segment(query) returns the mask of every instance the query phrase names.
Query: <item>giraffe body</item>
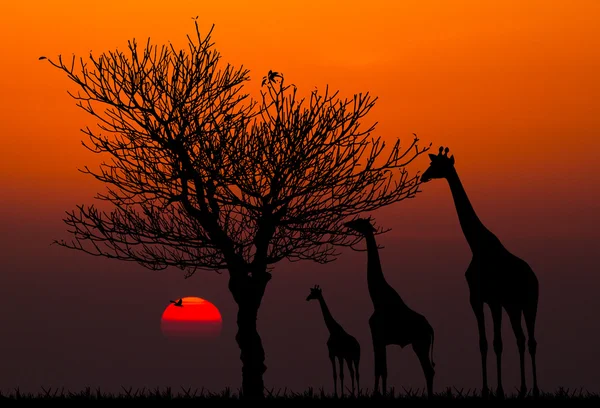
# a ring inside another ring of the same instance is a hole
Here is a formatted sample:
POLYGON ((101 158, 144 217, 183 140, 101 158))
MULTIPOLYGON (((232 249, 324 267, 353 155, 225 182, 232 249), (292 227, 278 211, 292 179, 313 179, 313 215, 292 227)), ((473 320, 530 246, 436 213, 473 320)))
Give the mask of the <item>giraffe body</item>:
POLYGON ((379 392, 379 385, 381 380, 382 393, 385 394, 387 389, 387 362, 386 349, 388 345, 397 345, 402 348, 411 345, 420 363, 425 376, 427 389, 429 398, 433 396, 433 382, 435 373, 434 369, 433 354, 434 330, 425 317, 408 307, 396 290, 391 287, 385 279, 382 270, 377 246, 374 235, 375 230, 369 220, 360 218, 344 224, 349 228, 363 235, 367 244, 367 283, 374 310, 369 322, 373 345, 375 364, 375 381, 374 388, 375 392, 379 392))
POLYGON ((520 395, 524 396, 527 391, 525 376, 525 363, 524 358, 526 341, 520 320, 524 318, 529 337, 527 344, 532 364, 534 397, 539 395, 536 367, 536 356, 537 342, 535 338, 535 326, 539 294, 539 281, 529 264, 506 249, 498 238, 484 226, 476 214, 466 193, 454 165, 454 156, 447 157, 448 150, 441 147, 438 156, 430 154, 431 164, 421 177, 422 182, 427 182, 433 179, 446 179, 450 188, 461 227, 472 253, 472 259, 465 274, 469 290, 470 302, 478 326, 483 385, 482 394, 489 394, 487 378, 487 360, 488 344, 486 336, 483 306, 487 304, 491 312, 494 333, 493 348, 496 355, 497 375, 497 395, 503 397, 501 358, 503 347, 501 331, 503 309, 509 318, 516 340, 519 352, 521 381, 520 395))
POLYGON ((334 381, 334 392, 337 396, 338 365, 341 394, 344 395, 344 363, 346 364, 351 378, 351 388, 353 395, 355 391, 355 378, 356 380, 356 386, 360 393, 360 377, 359 373, 360 355, 361 351, 359 342, 353 336, 346 332, 343 328, 332 316, 322 294, 322 291, 319 286, 314 286, 306 299, 308 301, 315 299, 319 301, 325 323, 329 333, 329 337, 326 344, 330 361, 331 361, 334 381))
POLYGON ((369 326, 376 331, 381 327, 381 332, 387 345, 397 345, 403 348, 421 340, 421 337, 431 338, 433 330, 426 318, 422 315, 411 310, 407 310, 404 316, 395 316, 384 311, 374 311, 369 320, 369 326), (414 328, 415 330, 407 330, 406 327, 414 328), (427 334, 424 336, 421 334, 427 334))
POLYGON ((498 304, 507 309, 519 308, 524 309, 528 303, 531 293, 529 289, 533 288, 537 290, 538 286, 537 278, 528 264, 502 247, 494 250, 488 255, 480 254, 473 256, 470 264, 465 273, 465 277, 471 292, 479 297, 485 303, 493 305, 498 304), (524 281, 528 284, 521 285, 524 281))

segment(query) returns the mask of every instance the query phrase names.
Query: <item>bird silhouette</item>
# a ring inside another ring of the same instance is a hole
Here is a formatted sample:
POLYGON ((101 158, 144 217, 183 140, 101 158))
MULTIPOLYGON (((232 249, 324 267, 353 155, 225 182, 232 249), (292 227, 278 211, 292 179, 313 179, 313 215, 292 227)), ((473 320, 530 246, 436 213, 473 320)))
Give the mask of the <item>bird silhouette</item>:
POLYGON ((41 56, 37 59, 42 60, 47 58, 45 56, 41 56))
POLYGON ((268 74, 265 76, 263 78, 261 86, 264 86, 267 82, 274 82, 276 77, 283 78, 283 76, 279 73, 275 71, 269 70, 268 74))
POLYGON ((172 302, 175 306, 179 307, 182 307, 183 306, 182 303, 182 299, 180 299, 176 301, 170 300, 171 304, 172 302))

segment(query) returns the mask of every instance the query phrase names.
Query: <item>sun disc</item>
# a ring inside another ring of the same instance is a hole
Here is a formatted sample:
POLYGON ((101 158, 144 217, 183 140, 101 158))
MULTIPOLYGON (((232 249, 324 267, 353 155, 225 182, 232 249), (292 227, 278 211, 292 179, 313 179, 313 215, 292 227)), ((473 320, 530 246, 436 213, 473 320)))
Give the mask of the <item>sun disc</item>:
POLYGON ((216 306, 207 300, 197 297, 183 297, 181 306, 177 306, 172 303, 167 306, 163 312, 161 318, 161 330, 164 336, 170 338, 214 338, 220 336, 222 325, 222 318, 221 314, 216 306))

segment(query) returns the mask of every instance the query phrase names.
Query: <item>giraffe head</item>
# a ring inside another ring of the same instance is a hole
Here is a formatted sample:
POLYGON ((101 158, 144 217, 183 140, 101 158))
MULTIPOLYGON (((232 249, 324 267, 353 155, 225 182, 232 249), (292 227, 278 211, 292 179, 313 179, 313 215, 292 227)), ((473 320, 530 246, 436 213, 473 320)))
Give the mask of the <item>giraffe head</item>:
POLYGON ((310 294, 307 296, 306 301, 309 301, 313 299, 320 299, 322 296, 322 291, 319 286, 320 285, 315 285, 314 287, 310 289, 310 294))
POLYGON ((449 148, 447 147, 440 146, 438 155, 430 154, 429 155, 431 162, 429 168, 425 171, 421 177, 421 181, 424 183, 434 179, 444 178, 447 177, 448 173, 454 166, 455 161, 453 155, 448 157, 449 148))
POLYGON ((344 226, 361 234, 374 233, 376 229, 372 224, 369 219, 363 218, 358 218, 345 223, 344 222, 344 226))

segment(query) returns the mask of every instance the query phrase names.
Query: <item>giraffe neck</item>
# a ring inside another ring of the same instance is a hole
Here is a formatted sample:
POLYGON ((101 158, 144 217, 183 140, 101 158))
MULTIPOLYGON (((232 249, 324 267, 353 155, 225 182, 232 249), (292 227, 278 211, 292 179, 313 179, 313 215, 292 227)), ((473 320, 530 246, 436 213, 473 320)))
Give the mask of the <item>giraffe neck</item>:
POLYGON ((318 299, 322 312, 323 316, 326 326, 330 333, 332 333, 340 330, 341 326, 337 323, 331 314, 325 301, 322 296, 318 299))
POLYGON ((367 250, 367 281, 369 293, 375 308, 382 307, 392 299, 397 303, 402 303, 400 297, 397 293, 387 282, 383 274, 377 245, 374 234, 371 232, 365 235, 367 250))
POLYGON ((497 241, 496 237, 485 227, 478 217, 459 178, 457 171, 453 168, 447 178, 448 183, 451 191, 461 228, 471 250, 474 254, 481 250, 482 244, 492 241, 497 241))

